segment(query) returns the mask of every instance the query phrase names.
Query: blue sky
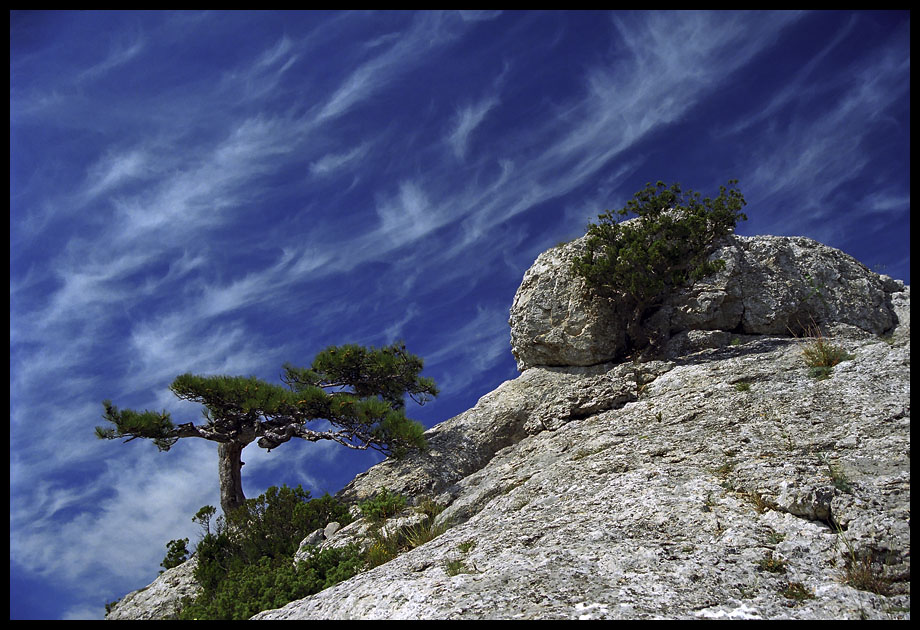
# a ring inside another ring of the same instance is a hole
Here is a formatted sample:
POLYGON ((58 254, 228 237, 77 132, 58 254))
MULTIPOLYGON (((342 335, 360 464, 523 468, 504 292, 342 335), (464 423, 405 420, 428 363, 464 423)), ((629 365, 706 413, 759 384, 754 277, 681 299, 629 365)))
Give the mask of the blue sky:
MULTIPOLYGON (((640 13, 326 13, 16 12, 10 23, 10 618, 99 618, 108 602, 153 581, 170 539, 197 536, 191 518, 203 504, 219 505, 216 444, 186 439, 164 454, 147 441, 101 442, 93 436, 106 397, 123 407, 168 409, 177 422, 200 419, 197 407, 174 400, 167 386, 180 373, 255 375, 276 382, 283 362, 308 365, 317 351, 331 344, 383 345, 402 338, 443 390, 436 401, 408 412, 429 427, 458 414, 517 372, 510 351, 508 311, 523 274, 541 251, 579 235, 602 210, 620 207, 649 181, 665 180, 709 194, 734 177, 749 203, 739 234, 805 235, 846 251, 873 269, 910 283, 910 20, 908 12, 640 13)), ((243 487, 250 498, 281 482, 331 494, 380 458, 324 443, 290 442, 269 454, 252 445, 244 451, 243 487)))

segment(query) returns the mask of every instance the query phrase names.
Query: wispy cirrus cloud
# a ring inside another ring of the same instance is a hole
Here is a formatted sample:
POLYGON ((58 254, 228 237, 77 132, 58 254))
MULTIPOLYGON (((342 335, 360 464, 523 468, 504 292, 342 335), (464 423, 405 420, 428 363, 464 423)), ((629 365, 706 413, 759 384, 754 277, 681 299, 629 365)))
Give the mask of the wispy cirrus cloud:
MULTIPOLYGON (((350 73, 320 109, 315 119, 318 123, 327 122, 344 114, 367 99, 402 74, 426 60, 433 51, 446 45, 455 39, 459 33, 452 15, 438 12, 424 12, 414 16, 411 24, 385 51, 362 64, 350 73)), ((386 44, 377 38, 376 42, 382 47, 386 44)))
MULTIPOLYGON (((830 243, 843 227, 839 222, 827 222, 832 214, 838 214, 846 196, 841 193, 867 170, 886 148, 871 146, 869 140, 886 122, 887 111, 902 105, 909 96, 910 61, 906 46, 898 46, 894 37, 891 46, 881 49, 853 69, 843 83, 838 75, 824 76, 810 68, 803 69, 804 76, 795 78, 805 86, 800 98, 821 102, 821 106, 802 110, 799 103, 783 94, 765 106, 785 115, 779 119, 789 121, 781 126, 774 122, 769 123, 770 132, 747 155, 748 182, 760 198, 785 198, 793 201, 802 210, 793 216, 784 216, 782 225, 769 225, 768 230, 786 234, 812 232, 815 222, 823 222, 818 237, 830 243), (822 99, 817 95, 835 93, 835 99, 822 99)), ((867 198, 852 200, 861 207, 903 211, 909 204, 909 194, 899 182, 877 181, 875 192, 867 198)))
POLYGON ((488 97, 476 103, 462 108, 458 112, 454 121, 453 128, 447 139, 456 157, 462 161, 466 156, 472 134, 483 121, 490 110, 499 104, 497 97, 488 97))
POLYGON ((371 144, 370 142, 365 142, 345 152, 324 155, 319 159, 310 164, 310 173, 317 176, 327 176, 336 172, 343 168, 359 163, 369 152, 371 144))
POLYGON ((275 45, 266 50, 249 65, 239 68, 235 68, 224 75, 221 82, 222 89, 246 100, 256 100, 275 97, 273 93, 282 81, 284 76, 297 62, 300 58, 296 45, 288 36, 282 36, 275 45))
POLYGON ((87 202, 111 193, 120 186, 142 177, 148 169, 150 156, 144 149, 134 148, 125 151, 110 153, 103 157, 90 167, 86 180, 84 197, 87 202))
POLYGON ((77 82, 97 79, 129 63, 141 55, 146 46, 145 38, 139 34, 128 41, 116 41, 112 46, 106 58, 79 73, 76 78, 77 82))

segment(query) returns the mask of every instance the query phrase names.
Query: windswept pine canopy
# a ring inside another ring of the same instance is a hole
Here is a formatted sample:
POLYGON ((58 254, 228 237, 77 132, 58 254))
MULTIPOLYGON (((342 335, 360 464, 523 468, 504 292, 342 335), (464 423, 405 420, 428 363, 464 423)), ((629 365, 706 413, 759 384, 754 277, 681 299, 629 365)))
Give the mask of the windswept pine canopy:
POLYGON ((398 343, 379 349, 354 345, 330 347, 319 353, 308 369, 286 364, 281 379, 285 386, 269 383, 255 377, 181 374, 173 382, 169 389, 180 399, 201 404, 204 423, 174 424, 168 412, 121 410, 108 400, 104 401, 104 418, 114 426, 95 428, 100 439, 150 438, 161 451, 167 451, 181 438, 197 437, 220 443, 222 502, 225 513, 244 500, 239 480, 241 449, 255 440, 261 448, 271 450, 295 437, 309 441, 331 440, 353 449, 373 449, 392 456, 402 456, 411 450, 425 447, 424 426, 405 416, 405 395, 422 405, 439 393, 432 379, 419 376, 424 361, 408 352, 403 344, 398 343), (311 428, 309 424, 326 421, 321 428, 311 428))

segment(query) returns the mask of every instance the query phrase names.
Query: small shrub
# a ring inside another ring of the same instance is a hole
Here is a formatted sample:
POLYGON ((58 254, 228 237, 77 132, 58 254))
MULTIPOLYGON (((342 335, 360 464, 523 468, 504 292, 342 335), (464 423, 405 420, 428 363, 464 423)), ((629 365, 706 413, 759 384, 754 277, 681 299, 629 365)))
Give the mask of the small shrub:
POLYGON ((449 523, 445 522, 436 525, 432 517, 427 523, 406 526, 386 536, 379 529, 372 534, 374 540, 367 552, 367 563, 370 569, 390 561, 400 554, 411 550, 432 540, 449 529, 449 523))
POLYGON ((746 497, 753 505, 756 512, 762 514, 772 507, 770 505, 767 501, 760 493, 753 491, 746 492, 742 492, 742 496, 746 497))
POLYGON ((399 533, 400 543, 401 550, 408 551, 424 545, 448 530, 450 526, 446 521, 439 524, 435 524, 434 519, 430 518, 426 523, 421 523, 404 527, 399 533))
POLYGON ((202 536, 207 535, 211 533, 211 522, 216 513, 216 507, 208 505, 201 508, 192 519, 192 521, 198 523, 202 530, 202 536))
POLYGON ((173 568, 182 564, 186 561, 189 553, 187 547, 189 538, 172 540, 167 544, 167 553, 160 565, 165 569, 158 572, 161 574, 166 570, 173 568))
POLYGON ((723 478, 733 471, 734 467, 734 462, 730 461, 727 461, 717 469, 713 472, 718 476, 723 478))
POLYGON ((767 537, 767 544, 775 545, 785 540, 785 534, 779 533, 771 530, 767 537))
POLYGON ((735 390, 739 392, 748 392, 751 388, 751 384, 747 382, 742 381, 735 383, 735 390))
POLYGON ((851 494, 852 492, 852 487, 849 480, 841 468, 835 465, 824 455, 819 455, 819 459, 827 466, 828 472, 834 487, 844 493, 851 494))
POLYGON ((364 517, 374 522, 378 522, 383 521, 401 512, 406 506, 406 498, 400 494, 390 492, 387 488, 383 488, 383 490, 375 496, 370 499, 359 504, 359 509, 364 517))
POLYGON ((874 567, 868 557, 858 561, 855 557, 849 559, 845 567, 845 576, 844 583, 860 590, 888 596, 891 592, 891 580, 883 575, 882 571, 874 567))
POLYGON ((428 515, 432 520, 440 514, 446 507, 446 505, 435 502, 432 498, 426 496, 421 499, 416 506, 416 511, 420 513, 428 515))
POLYGON ((463 561, 459 559, 454 559, 445 561, 445 572, 451 577, 464 573, 476 573, 479 571, 474 567, 467 567, 463 561))
POLYGON ((386 563, 398 556, 401 550, 400 545, 401 542, 398 537, 394 535, 389 537, 377 536, 374 541, 368 549, 365 555, 368 568, 373 568, 386 563))
POLYGON ((888 596, 891 592, 892 580, 884 576, 881 569, 874 566, 869 556, 859 558, 853 546, 843 532, 841 526, 836 526, 838 539, 843 541, 847 549, 846 556, 844 583, 856 589, 888 596))
POLYGON ((729 180, 729 187, 721 186, 719 196, 713 199, 692 191, 684 192, 679 184, 650 183, 621 209, 606 211, 598 216, 598 224, 588 224, 585 252, 573 262, 573 272, 583 278, 590 289, 603 295, 616 297, 631 314, 626 333, 634 347, 640 350, 651 343, 651 331, 643 329, 642 322, 648 309, 660 303, 672 289, 708 276, 726 265, 724 260, 708 260, 719 240, 733 231, 738 221, 748 218, 740 211, 746 203, 740 191, 735 188, 737 180, 729 180), (628 215, 635 215, 635 220, 625 220, 628 215))
POLYGON ((804 347, 802 353, 809 370, 809 375, 818 380, 828 379, 831 374, 833 367, 845 360, 849 360, 854 357, 848 354, 845 349, 828 342, 824 337, 817 333, 815 340, 804 347))
POLYGON ((472 540, 468 540, 458 544, 457 548, 460 552, 465 554, 472 550, 475 547, 476 541, 472 540))
POLYGON ((800 582, 791 582, 784 588, 780 592, 784 597, 798 601, 802 601, 815 598, 814 593, 803 584, 800 582))
POLYGON ((774 557, 773 552, 767 552, 762 560, 760 561, 758 566, 763 570, 773 573, 782 574, 786 573, 786 562, 780 558, 774 557))

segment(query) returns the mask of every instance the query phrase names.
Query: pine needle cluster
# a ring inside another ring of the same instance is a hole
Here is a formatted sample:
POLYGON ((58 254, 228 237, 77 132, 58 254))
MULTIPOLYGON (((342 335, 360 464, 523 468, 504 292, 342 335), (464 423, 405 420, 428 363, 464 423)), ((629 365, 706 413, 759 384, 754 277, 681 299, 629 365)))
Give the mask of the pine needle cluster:
POLYGON ((619 300, 631 315, 628 334, 635 347, 641 348, 651 341, 647 331, 642 330, 642 319, 650 308, 658 304, 675 288, 700 279, 724 268, 725 261, 708 259, 719 239, 731 233, 739 220, 748 219, 741 211, 746 202, 736 186, 738 180, 730 180, 716 198, 704 197, 691 190, 684 193, 680 184, 650 183, 621 209, 606 211, 598 216, 598 223, 588 225, 585 252, 573 262, 574 272, 584 279, 589 289, 598 294, 619 300))

